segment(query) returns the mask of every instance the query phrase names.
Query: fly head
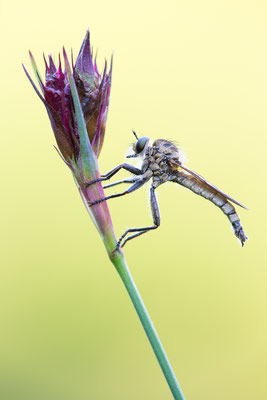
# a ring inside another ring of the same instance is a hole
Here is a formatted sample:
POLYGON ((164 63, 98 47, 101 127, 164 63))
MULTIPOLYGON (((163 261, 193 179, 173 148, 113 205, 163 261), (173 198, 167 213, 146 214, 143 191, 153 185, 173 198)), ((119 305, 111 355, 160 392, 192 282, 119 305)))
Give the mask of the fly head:
POLYGON ((138 137, 135 131, 133 131, 133 133, 137 140, 137 142, 133 144, 133 149, 134 153, 130 155, 127 156, 127 158, 134 158, 139 156, 143 154, 149 143, 149 138, 145 136, 138 138, 138 137))

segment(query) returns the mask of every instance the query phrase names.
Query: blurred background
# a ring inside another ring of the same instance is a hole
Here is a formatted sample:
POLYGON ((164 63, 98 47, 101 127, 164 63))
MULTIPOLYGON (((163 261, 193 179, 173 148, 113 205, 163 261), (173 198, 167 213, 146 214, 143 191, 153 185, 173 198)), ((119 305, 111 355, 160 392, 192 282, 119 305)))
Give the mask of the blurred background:
MULTIPOLYGON (((249 207, 249 211, 238 209, 243 226, 250 239, 242 249, 235 237, 225 216, 209 202, 174 184, 166 184, 158 189, 162 225, 157 231, 138 238, 125 247, 126 259, 187 399, 209 400, 267 398, 266 360, 267 352, 267 333, 266 190, 267 70, 266 40, 267 33, 265 1, 147 1, 125 2, 121 0, 96 2, 78 0, 72 4, 48 0, 44 3, 9 1, 2 6, 1 129, 1 216, 0 337, 0 399, 7 400, 168 399, 172 397, 134 310, 119 277, 107 257, 100 239, 84 208, 70 173, 53 148, 55 142, 45 109, 33 91, 21 67, 22 61, 31 72, 28 49, 34 54, 40 70, 44 74, 42 53, 57 56, 64 43, 69 54, 72 47, 76 58, 87 28, 91 30, 91 41, 101 67, 114 51, 114 67, 110 106, 105 142, 99 161, 103 174, 122 161, 132 140, 132 127, 139 135, 176 140, 188 157, 187 165, 226 192, 249 207)), ((129 196, 109 202, 117 237, 127 228, 151 223, 147 187, 129 196)))

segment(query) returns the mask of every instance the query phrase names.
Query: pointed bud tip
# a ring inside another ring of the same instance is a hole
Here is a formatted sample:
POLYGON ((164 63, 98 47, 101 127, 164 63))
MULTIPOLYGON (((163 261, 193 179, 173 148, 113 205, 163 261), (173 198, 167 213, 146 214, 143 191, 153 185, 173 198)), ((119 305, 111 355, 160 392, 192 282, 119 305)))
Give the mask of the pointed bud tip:
POLYGON ((33 68, 36 73, 37 71, 37 66, 34 58, 33 55, 29 49, 29 55, 33 68))
POLYGON ((71 47, 71 61, 73 72, 75 70, 74 59, 73 53, 73 49, 71 47))
POLYGON ((75 69, 78 73, 87 74, 89 79, 89 80, 94 80, 94 69, 91 50, 90 45, 90 38, 89 29, 88 29, 85 36, 80 49, 75 65, 75 69))
POLYGON ((63 52, 63 56, 65 64, 65 68, 67 72, 71 74, 71 69, 68 58, 64 45, 62 51, 63 52))
POLYGON ((87 28, 85 38, 86 40, 90 40, 90 33, 89 28, 87 28))
POLYGON ((27 71, 23 63, 22 62, 22 66, 27 76, 27 71))
POLYGON ((23 63, 22 62, 22 66, 26 75, 29 80, 31 84, 38 96, 45 105, 46 107, 46 102, 45 100, 38 89, 37 88, 30 76, 23 63))
POLYGON ((63 57, 66 64, 66 61, 68 61, 68 59, 66 51, 64 46, 62 47, 63 57))
POLYGON ((113 50, 111 57, 110 66, 110 74, 112 72, 113 66, 114 52, 113 50))

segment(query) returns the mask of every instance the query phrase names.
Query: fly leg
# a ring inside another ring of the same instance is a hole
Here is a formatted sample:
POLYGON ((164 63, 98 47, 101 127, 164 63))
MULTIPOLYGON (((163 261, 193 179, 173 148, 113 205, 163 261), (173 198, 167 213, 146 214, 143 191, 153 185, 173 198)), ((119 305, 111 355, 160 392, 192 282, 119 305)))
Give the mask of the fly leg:
POLYGON ((86 183, 85 186, 86 187, 98 182, 108 180, 114 175, 121 169, 124 169, 135 175, 141 175, 142 173, 143 172, 139 169, 131 165, 131 164, 124 163, 119 165, 107 173, 103 175, 101 175, 101 177, 86 183))
POLYGON ((104 189, 115 186, 122 183, 132 183, 136 182, 139 178, 135 177, 130 177, 132 178, 127 178, 123 180, 119 181, 103 186, 103 190, 104 189))
POLYGON ((126 230, 117 243, 116 250, 118 250, 120 246, 122 248, 126 243, 128 241, 145 233, 151 230, 157 229, 159 227, 160 223, 160 216, 159 209, 155 193, 155 189, 152 185, 150 191, 150 200, 153 219, 154 225, 152 226, 140 228, 133 228, 126 230), (138 232, 134 234, 133 234, 123 241, 122 246, 121 243, 125 236, 129 233, 133 233, 134 232, 138 232))
POLYGON ((142 187, 146 182, 146 180, 145 179, 141 179, 136 182, 129 188, 123 192, 115 194, 113 194, 104 198, 100 199, 97 200, 92 202, 88 202, 88 204, 90 207, 94 205, 98 204, 104 201, 109 199, 123 196, 132 192, 142 187))

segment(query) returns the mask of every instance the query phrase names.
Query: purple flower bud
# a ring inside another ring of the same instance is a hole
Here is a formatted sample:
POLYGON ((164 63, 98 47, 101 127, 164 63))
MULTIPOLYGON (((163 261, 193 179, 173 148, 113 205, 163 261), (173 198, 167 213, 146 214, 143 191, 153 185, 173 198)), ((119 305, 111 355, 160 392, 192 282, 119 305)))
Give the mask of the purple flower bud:
POLYGON ((103 75, 99 74, 96 63, 96 61, 93 63, 90 45, 89 31, 88 30, 82 45, 77 59, 75 65, 73 74, 83 111, 89 138, 96 155, 98 156, 101 150, 103 143, 105 131, 111 84, 112 62, 109 73, 107 73, 107 65, 106 61, 103 75))
POLYGON ((116 240, 106 200, 95 207, 90 208, 91 202, 105 197, 101 181, 88 186, 87 183, 100 178, 100 174, 97 159, 103 145, 110 93, 112 63, 108 74, 106 62, 103 74, 99 73, 95 62, 93 62, 90 46, 89 31, 87 32, 75 64, 71 69, 66 53, 63 47, 63 53, 65 64, 65 71, 62 70, 60 56, 57 68, 50 54, 47 61, 44 56, 45 66, 45 83, 41 78, 34 59, 30 52, 30 57, 35 74, 41 90, 39 91, 25 68, 24 69, 34 89, 45 106, 49 116, 59 150, 63 158, 72 171, 74 178, 87 209, 100 233, 109 252, 115 248, 116 240))
MULTIPOLYGON (((44 57, 46 71, 45 76, 45 84, 42 80, 33 57, 30 52, 30 56, 35 74, 41 88, 42 94, 38 90, 26 70, 25 71, 34 88, 46 107, 59 149, 66 162, 71 165, 79 160, 80 154, 80 143, 77 123, 71 93, 70 86, 66 72, 62 70, 60 56, 58 68, 56 66, 50 54, 47 61, 44 57)), ((93 62, 90 44, 89 31, 87 31, 73 70, 73 76, 77 87, 86 125, 87 133, 93 149, 98 158, 103 144, 108 110, 111 82, 112 62, 109 73, 107 73, 107 62, 102 75, 98 71, 96 62, 93 62)))

